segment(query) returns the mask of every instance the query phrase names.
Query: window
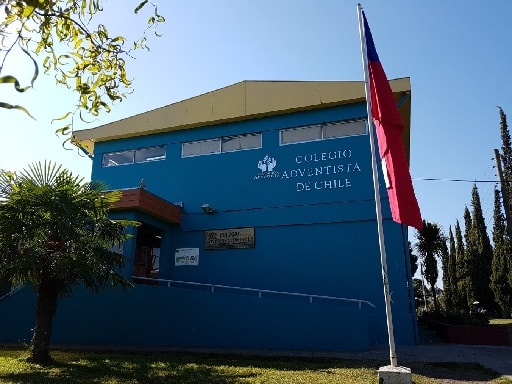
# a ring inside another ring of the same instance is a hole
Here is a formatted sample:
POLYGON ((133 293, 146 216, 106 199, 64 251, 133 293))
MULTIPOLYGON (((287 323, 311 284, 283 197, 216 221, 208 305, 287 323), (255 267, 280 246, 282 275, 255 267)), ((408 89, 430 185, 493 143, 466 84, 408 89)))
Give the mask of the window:
POLYGON ((182 157, 192 156, 205 154, 216 153, 220 153, 220 139, 215 139, 211 140, 197 141, 185 143, 182 144, 182 157))
POLYGON ((134 161, 134 155, 135 151, 131 150, 129 151, 125 151, 121 152, 104 154, 102 164, 103 167, 123 165, 124 164, 132 164, 134 161))
POLYGON ((166 156, 166 146, 160 146, 158 147, 151 147, 132 150, 123 151, 119 152, 107 153, 103 155, 102 164, 103 167, 106 167, 145 162, 152 161, 165 160, 166 156))
POLYGON ((349 136, 366 134, 366 120, 357 120, 355 121, 348 121, 342 122, 328 123, 323 125, 324 129, 324 139, 331 138, 349 136))
POLYGON ((281 130, 281 144, 318 140, 322 138, 322 129, 321 125, 313 125, 311 126, 291 129, 281 130))
POLYGON ((216 153, 222 153, 257 148, 261 148, 261 133, 252 133, 250 134, 231 136, 226 136, 221 138, 183 143, 182 146, 182 157, 186 157, 216 153))
POLYGON ((165 160, 166 156, 166 147, 153 147, 151 148, 146 148, 140 149, 135 151, 135 162, 138 163, 144 162, 151 161, 165 160))
POLYGON ((261 134, 257 133, 258 134, 252 134, 236 136, 224 137, 223 136, 222 141, 221 152, 228 152, 256 148, 261 148, 261 134))
POLYGON ((366 134, 366 120, 355 120, 351 121, 341 121, 307 126, 289 129, 280 130, 280 145, 287 144, 319 140, 357 135, 366 134))

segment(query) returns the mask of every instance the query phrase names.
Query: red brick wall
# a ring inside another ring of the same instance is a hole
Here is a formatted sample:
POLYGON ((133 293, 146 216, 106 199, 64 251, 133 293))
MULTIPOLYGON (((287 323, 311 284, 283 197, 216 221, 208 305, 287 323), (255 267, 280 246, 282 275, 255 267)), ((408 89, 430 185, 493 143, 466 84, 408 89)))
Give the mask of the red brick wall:
POLYGON ((439 324, 437 330, 438 334, 448 342, 460 344, 483 345, 499 345, 504 346, 511 345, 510 334, 508 328, 512 326, 500 325, 486 325, 480 326, 458 325, 439 324))

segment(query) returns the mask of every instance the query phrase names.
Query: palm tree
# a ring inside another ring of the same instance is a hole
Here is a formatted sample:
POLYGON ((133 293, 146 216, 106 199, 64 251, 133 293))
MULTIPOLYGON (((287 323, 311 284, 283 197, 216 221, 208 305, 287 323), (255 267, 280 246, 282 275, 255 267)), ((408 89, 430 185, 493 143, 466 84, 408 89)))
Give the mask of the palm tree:
POLYGON ((111 220, 108 216, 109 207, 120 198, 120 192, 106 192, 106 187, 101 183, 84 181, 54 163, 34 163, 18 174, 0 170, 0 279, 4 278, 13 283, 24 283, 33 287, 37 293, 35 324, 30 350, 30 361, 43 364, 51 362, 49 351, 53 320, 57 307, 59 297, 70 294, 75 286, 82 285, 93 292, 108 285, 128 287, 132 284, 119 273, 124 264, 124 256, 112 250, 115 246, 121 245, 127 237, 125 229, 134 222, 111 220))
POLYGON ((423 220, 423 228, 416 231, 416 237, 417 241, 415 247, 424 266, 425 277, 430 287, 434 303, 434 308, 436 312, 439 310, 439 306, 437 298, 437 293, 435 287, 438 277, 437 257, 441 256, 446 247, 446 239, 437 223, 433 223, 423 220))

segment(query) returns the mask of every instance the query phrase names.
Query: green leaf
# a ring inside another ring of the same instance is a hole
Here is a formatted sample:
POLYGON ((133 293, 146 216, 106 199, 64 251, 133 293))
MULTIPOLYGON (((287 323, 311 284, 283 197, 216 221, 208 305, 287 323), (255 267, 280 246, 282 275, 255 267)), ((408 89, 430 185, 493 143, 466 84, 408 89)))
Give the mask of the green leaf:
POLYGON ((34 6, 26 5, 23 11, 22 17, 24 18, 28 18, 34 11, 35 7, 34 6))
POLYGON ((134 13, 137 14, 148 2, 148 0, 146 0, 142 1, 134 10, 134 13))
POLYGON ((69 134, 69 132, 72 128, 71 123, 65 126, 58 129, 55 132, 56 136, 61 135, 65 136, 69 134))
POLYGON ((42 64, 45 73, 48 73, 51 68, 50 57, 51 56, 47 56, 44 60, 42 64))
POLYGON ((17 105, 12 105, 4 102, 0 102, 0 108, 9 109, 15 109, 21 111, 25 113, 30 117, 35 120, 36 120, 29 112, 27 109, 21 106, 17 105))
POLYGON ((154 13, 157 20, 157 22, 165 22, 165 18, 161 15, 158 14, 158 10, 156 5, 155 7, 155 11, 154 13))
POLYGON ((69 117, 72 113, 71 111, 69 112, 68 112, 64 115, 59 118, 52 119, 51 122, 52 124, 55 121, 60 121, 64 120, 69 117))
POLYGON ((32 61, 34 65, 34 73, 31 80, 31 84, 30 87, 33 87, 33 85, 38 76, 39 72, 38 65, 36 61, 29 52, 25 48, 20 45, 20 47, 23 51, 32 61))
POLYGON ((17 79, 17 78, 11 75, 7 75, 5 76, 1 76, 0 79, 0 84, 14 84, 15 90, 21 93, 26 91, 32 86, 21 87, 20 83, 17 79))

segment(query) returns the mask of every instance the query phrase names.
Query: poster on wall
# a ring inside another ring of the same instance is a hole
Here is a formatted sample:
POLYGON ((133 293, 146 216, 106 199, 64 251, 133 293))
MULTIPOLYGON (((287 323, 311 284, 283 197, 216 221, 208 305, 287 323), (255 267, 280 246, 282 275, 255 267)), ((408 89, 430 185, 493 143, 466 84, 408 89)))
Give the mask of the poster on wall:
POLYGON ((175 250, 175 266, 197 266, 199 262, 199 248, 180 248, 175 250))

